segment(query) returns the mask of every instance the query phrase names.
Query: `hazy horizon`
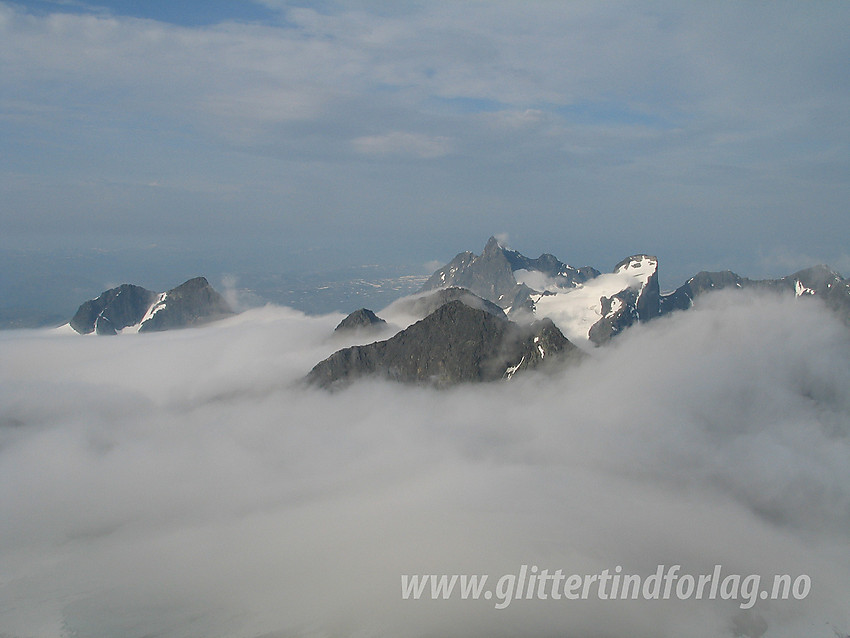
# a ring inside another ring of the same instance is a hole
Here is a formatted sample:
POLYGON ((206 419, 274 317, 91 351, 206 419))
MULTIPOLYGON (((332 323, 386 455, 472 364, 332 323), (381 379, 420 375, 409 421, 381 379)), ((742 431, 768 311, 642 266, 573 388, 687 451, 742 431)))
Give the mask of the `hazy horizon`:
MULTIPOLYGON (((334 260, 294 263, 285 269, 266 260, 256 261, 231 257, 231 265, 238 263, 237 267, 223 269, 217 253, 188 255, 186 251, 152 246, 135 250, 63 249, 48 254, 37 250, 0 251, 0 269, 8 274, 0 283, 0 329, 42 327, 66 323, 81 303, 123 283, 130 283, 158 291, 167 290, 194 276, 205 276, 217 290, 240 299, 234 309, 241 310, 268 303, 290 307, 309 314, 346 313, 360 307, 380 308, 405 295, 416 292, 432 272, 445 264, 435 261, 423 264, 403 263, 336 264, 334 260)), ((665 260, 660 257, 658 274, 662 293, 674 291, 698 270, 678 277, 666 268, 665 260)), ((743 271, 736 274, 754 279, 783 277, 794 273, 780 260, 770 268, 763 269, 761 278, 743 271)), ((604 273, 612 270, 615 262, 601 266, 572 262, 573 266, 592 266, 604 273)), ((507 246, 515 247, 506 234, 500 234, 507 246)), ((480 255, 483 245, 469 249, 480 255)), ((815 266, 824 263, 814 261, 803 267, 815 266)), ((540 252, 525 255, 536 257, 540 252)), ((720 270, 731 270, 724 265, 720 270)))
POLYGON ((608 270, 627 254, 650 253, 660 258, 662 286, 674 286, 700 270, 730 269, 750 277, 777 277, 821 262, 848 273, 850 84, 843 61, 850 58, 850 7, 845 3, 587 3, 315 1, 166 2, 26 0, 0 2, 0 250, 9 264, 0 274, 4 298, 15 285, 45 283, 51 273, 36 277, 33 264, 65 263, 96 289, 131 277, 156 279, 167 264, 172 278, 248 273, 300 273, 370 264, 417 268, 467 250, 479 251, 490 234, 507 233, 514 248, 533 257, 547 251, 570 263, 608 270))

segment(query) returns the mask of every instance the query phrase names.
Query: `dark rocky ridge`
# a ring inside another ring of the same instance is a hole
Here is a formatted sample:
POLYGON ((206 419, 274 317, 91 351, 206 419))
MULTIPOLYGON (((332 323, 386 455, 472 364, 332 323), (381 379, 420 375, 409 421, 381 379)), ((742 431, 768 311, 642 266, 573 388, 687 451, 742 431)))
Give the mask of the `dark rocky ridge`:
POLYGON ((783 286, 789 287, 793 286, 796 294, 803 296, 811 295, 823 300, 827 307, 840 314, 845 322, 850 326, 850 282, 839 274, 824 265, 820 265, 802 270, 781 280, 783 286), (812 292, 798 291, 797 282, 812 292))
POLYGON ((502 247, 503 252, 511 265, 513 271, 524 269, 539 271, 556 280, 564 287, 576 285, 601 275, 600 271, 588 266, 575 268, 560 261, 553 255, 546 253, 535 259, 529 258, 518 252, 502 247))
POLYGON ((637 307, 640 298, 636 290, 630 289, 625 289, 609 297, 601 297, 602 316, 590 329, 588 335, 589 340, 596 345, 603 345, 627 328, 641 320, 637 307), (621 302, 619 310, 612 312, 615 300, 621 302))
POLYGON ((459 299, 445 304, 423 319, 387 340, 343 349, 316 365, 307 376, 307 382, 326 388, 339 387, 362 377, 375 377, 404 382, 423 382, 442 387, 466 382, 489 381, 512 377, 515 373, 567 358, 582 356, 579 350, 564 337, 551 321, 546 319, 523 326, 496 316, 484 310, 472 308, 459 299))
POLYGON ((70 321, 71 327, 80 334, 114 335, 125 328, 141 324, 138 332, 152 332, 199 325, 234 314, 232 310, 222 296, 212 288, 204 277, 196 277, 162 294, 128 283, 106 291, 95 299, 84 302, 70 321))
POLYGON ((823 265, 818 265, 778 279, 755 280, 740 276, 731 271, 709 272, 703 271, 692 277, 672 293, 661 298, 661 307, 663 313, 690 308, 698 297, 710 291, 727 289, 772 291, 787 294, 793 294, 799 297, 815 297, 820 299, 831 309, 839 314, 846 323, 850 324, 850 282, 838 273, 823 265))

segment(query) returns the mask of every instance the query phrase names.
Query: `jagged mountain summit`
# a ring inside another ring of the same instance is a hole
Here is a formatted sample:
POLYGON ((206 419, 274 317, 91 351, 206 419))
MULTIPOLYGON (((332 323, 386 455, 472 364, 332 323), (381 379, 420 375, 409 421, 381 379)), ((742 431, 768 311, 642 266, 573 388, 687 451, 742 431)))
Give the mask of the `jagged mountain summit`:
POLYGON ((140 332, 151 332, 200 325, 234 314, 229 305, 204 277, 196 277, 166 292, 158 293, 132 284, 124 284, 106 291, 96 298, 82 303, 69 324, 79 334, 115 335, 123 331, 140 332))
POLYGON ((527 313, 536 318, 549 317, 570 341, 584 348, 603 344, 633 324, 647 321, 672 311, 689 309, 699 295, 711 290, 732 289, 768 290, 822 298, 828 306, 839 312, 850 324, 850 282, 825 266, 816 266, 776 280, 749 280, 730 271, 699 273, 669 295, 661 295, 658 280, 658 258, 647 254, 635 254, 616 264, 612 272, 604 274, 589 266, 573 268, 547 253, 534 260, 505 247, 491 236, 480 256, 470 252, 460 253, 445 266, 437 270, 423 286, 422 291, 431 291, 461 286, 499 306, 512 318, 519 320, 527 313))
POLYGON ((435 290, 443 288, 457 287, 464 288, 508 311, 514 308, 530 308, 529 296, 535 291, 524 283, 525 276, 537 272, 562 288, 574 287, 599 275, 598 271, 590 267, 575 268, 561 262, 551 254, 544 254, 534 260, 501 246, 495 237, 491 237, 480 256, 468 251, 459 254, 445 266, 434 273, 423 286, 421 291, 435 290))
POLYGON ((441 387, 467 382, 509 379, 519 372, 540 367, 550 362, 581 356, 580 351, 566 339, 549 319, 521 325, 455 299, 441 306, 424 318, 387 340, 342 349, 316 365, 307 376, 307 382, 326 388, 343 386, 361 377, 373 377, 405 382, 422 382, 441 387))

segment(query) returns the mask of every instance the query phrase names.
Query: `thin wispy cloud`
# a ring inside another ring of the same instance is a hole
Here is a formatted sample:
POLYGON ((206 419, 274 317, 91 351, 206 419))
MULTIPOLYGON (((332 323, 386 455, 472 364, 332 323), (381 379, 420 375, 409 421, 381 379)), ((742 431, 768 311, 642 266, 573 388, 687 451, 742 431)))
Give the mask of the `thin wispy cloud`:
POLYGON ((435 158, 449 154, 452 149, 451 141, 445 137, 437 137, 398 131, 394 131, 386 134, 360 137, 352 141, 355 149, 360 153, 367 155, 409 155, 424 158, 435 158))

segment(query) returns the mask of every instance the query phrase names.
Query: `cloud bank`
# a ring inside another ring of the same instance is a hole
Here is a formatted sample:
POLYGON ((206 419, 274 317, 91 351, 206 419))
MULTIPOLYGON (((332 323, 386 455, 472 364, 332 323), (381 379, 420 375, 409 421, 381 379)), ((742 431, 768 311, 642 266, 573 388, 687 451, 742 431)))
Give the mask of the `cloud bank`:
POLYGON ((216 325, 188 331, 101 339, 33 332, 0 332, 0 614, 4 636, 26 636, 549 636, 676 637, 846 635, 850 563, 846 550, 850 525, 850 397, 850 342, 846 328, 816 303, 715 294, 701 299, 698 309, 632 329, 582 365, 552 377, 526 376, 511 383, 461 387, 447 392, 366 381, 334 395, 301 386, 300 380, 313 364, 341 345, 328 337, 340 316, 312 318, 282 307, 256 309, 216 325), (708 573, 719 563, 727 574, 809 574, 813 593, 803 601, 760 601, 748 612, 733 601, 518 601, 500 612, 489 601, 403 601, 399 586, 401 573, 515 573, 522 563, 588 575, 620 564, 627 573, 651 574, 659 564, 681 564, 687 573, 708 573))

